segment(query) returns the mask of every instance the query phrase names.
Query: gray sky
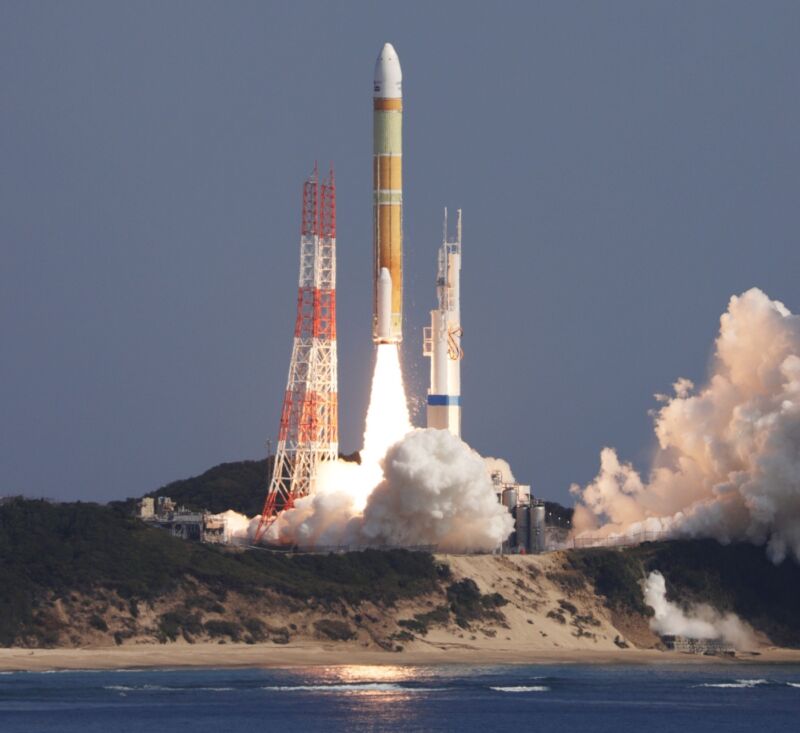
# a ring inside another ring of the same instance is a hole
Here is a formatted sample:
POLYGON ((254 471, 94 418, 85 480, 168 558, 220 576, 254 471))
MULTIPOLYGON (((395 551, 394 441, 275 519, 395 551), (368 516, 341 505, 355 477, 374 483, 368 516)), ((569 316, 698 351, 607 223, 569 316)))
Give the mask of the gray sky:
POLYGON ((435 297, 433 284, 443 205, 464 208, 463 310, 466 358, 463 365, 464 437, 481 453, 508 458, 517 475, 540 495, 565 501, 569 484, 593 477, 604 444, 645 467, 654 442, 647 411, 678 376, 703 380, 718 322, 730 295, 755 285, 799 311, 798 193, 800 189, 800 4, 792 2, 586 2, 512 3, 16 2, 4 0, 0 13, 0 492, 104 500, 135 495, 224 461, 263 457, 265 439, 276 434, 291 345, 298 260, 300 185, 315 161, 335 163, 338 189, 338 313, 342 450, 358 449, 368 393, 371 355, 371 82, 375 57, 385 40, 395 44, 404 70, 406 304, 405 370, 411 394, 421 401, 429 374, 419 341, 435 297))

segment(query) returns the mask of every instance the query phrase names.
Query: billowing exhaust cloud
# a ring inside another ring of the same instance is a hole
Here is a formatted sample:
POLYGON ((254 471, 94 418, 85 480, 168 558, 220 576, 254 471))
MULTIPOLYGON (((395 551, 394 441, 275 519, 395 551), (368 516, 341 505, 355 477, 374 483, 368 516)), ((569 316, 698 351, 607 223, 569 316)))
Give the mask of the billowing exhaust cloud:
POLYGON ((611 536, 658 532, 677 537, 712 537, 724 543, 738 540, 767 545, 769 555, 776 563, 790 553, 800 562, 800 318, 756 288, 731 298, 727 311, 721 318, 711 375, 707 384, 698 390, 688 379, 677 380, 672 397, 656 395, 662 405, 655 415, 655 432, 659 446, 647 481, 628 463, 621 462, 613 448, 602 449, 601 470, 587 487, 571 487, 578 498, 573 526, 578 534, 611 536))
POLYGON ((756 645, 752 629, 734 614, 720 614, 708 605, 703 604, 696 606, 688 613, 666 598, 666 584, 663 575, 657 571, 651 571, 643 585, 645 603, 653 609, 654 615, 650 622, 651 629, 660 635, 677 635, 695 639, 723 639, 737 649, 753 649, 756 645))
POLYGON ((484 459, 458 438, 444 430, 420 429, 413 431, 389 448, 382 462, 383 478, 368 495, 363 511, 354 503, 353 494, 347 490, 348 472, 356 473, 360 468, 354 464, 336 475, 335 480, 345 482, 340 484, 326 480, 314 496, 299 500, 294 509, 284 512, 270 529, 267 541, 308 547, 317 546, 394 546, 405 547, 434 546, 441 551, 490 551, 496 549, 513 529, 513 521, 507 509, 498 503, 484 459))
MULTIPOLYGON (((498 548, 513 530, 511 514, 498 501, 489 471, 500 470, 506 481, 513 480, 510 467, 501 459, 484 459, 461 440, 445 430, 411 428, 397 347, 394 343, 378 345, 360 464, 339 460, 321 464, 315 477, 313 494, 296 500, 293 507, 282 512, 264 535, 264 542, 303 548, 387 546, 398 547, 434 547, 441 551, 491 551, 498 548)), ((253 539, 259 520, 236 515, 228 521, 236 540, 245 543, 253 539)))
POLYGON ((513 531, 513 521, 507 509, 499 503, 493 489, 484 460, 464 442, 445 430, 425 429, 414 431, 388 451, 384 461, 384 479, 370 495, 360 527, 360 537, 390 545, 409 546, 420 544, 432 544, 442 551, 492 551, 513 531))

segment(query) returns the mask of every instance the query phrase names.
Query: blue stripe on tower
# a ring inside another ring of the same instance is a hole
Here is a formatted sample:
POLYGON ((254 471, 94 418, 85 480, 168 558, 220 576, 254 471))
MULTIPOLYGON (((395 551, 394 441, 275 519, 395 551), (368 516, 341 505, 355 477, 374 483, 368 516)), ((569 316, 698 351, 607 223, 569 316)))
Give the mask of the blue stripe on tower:
POLYGON ((461 395, 437 395, 429 394, 427 400, 427 404, 433 406, 461 406, 461 395))

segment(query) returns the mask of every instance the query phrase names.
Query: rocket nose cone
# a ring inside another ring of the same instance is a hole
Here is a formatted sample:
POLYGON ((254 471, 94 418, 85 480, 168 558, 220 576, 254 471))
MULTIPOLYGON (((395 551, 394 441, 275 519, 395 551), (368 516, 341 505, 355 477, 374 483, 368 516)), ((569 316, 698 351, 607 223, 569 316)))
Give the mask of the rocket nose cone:
POLYGON ((385 43, 377 60, 375 69, 374 84, 374 97, 391 99, 392 98, 402 98, 402 74, 398 56, 392 44, 385 43))

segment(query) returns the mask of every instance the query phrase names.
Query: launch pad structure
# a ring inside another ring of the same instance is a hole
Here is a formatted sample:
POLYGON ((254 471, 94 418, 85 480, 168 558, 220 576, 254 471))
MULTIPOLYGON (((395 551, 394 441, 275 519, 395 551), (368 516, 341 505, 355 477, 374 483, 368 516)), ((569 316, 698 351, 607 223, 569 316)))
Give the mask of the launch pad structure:
POLYGON ((338 411, 336 323, 336 192, 333 168, 326 180, 321 182, 316 164, 312 175, 304 182, 303 193, 297 309, 292 354, 281 416, 278 441, 269 488, 254 540, 257 545, 280 511, 291 508, 296 500, 313 492, 313 484, 320 463, 338 459, 338 411))

